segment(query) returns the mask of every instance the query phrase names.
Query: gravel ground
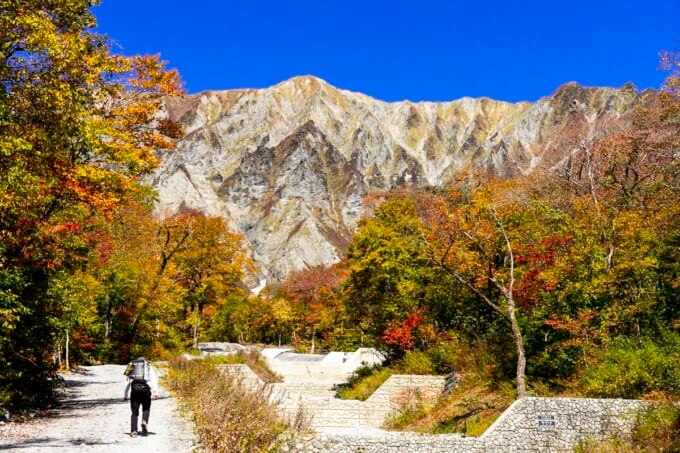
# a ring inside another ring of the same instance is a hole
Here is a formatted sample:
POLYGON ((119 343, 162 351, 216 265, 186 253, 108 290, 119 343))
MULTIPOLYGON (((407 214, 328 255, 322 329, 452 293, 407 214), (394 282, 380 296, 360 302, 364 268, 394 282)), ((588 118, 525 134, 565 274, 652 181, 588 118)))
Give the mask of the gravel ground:
POLYGON ((179 414, 175 398, 170 398, 161 387, 160 399, 152 401, 148 436, 132 438, 128 434, 130 422, 130 403, 122 398, 123 377, 124 365, 102 365, 81 368, 76 372, 65 375, 66 391, 60 407, 49 412, 48 416, 24 423, 6 423, 0 427, 0 449, 21 452, 99 452, 123 452, 138 451, 146 453, 171 453, 192 451, 194 443, 193 424, 179 414))

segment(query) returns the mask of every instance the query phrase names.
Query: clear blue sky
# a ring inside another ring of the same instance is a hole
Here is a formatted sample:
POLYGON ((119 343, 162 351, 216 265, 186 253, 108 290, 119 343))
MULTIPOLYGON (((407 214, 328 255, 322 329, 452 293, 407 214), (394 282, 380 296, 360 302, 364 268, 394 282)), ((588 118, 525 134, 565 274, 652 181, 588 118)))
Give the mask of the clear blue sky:
POLYGON ((549 94, 563 82, 574 81, 591 86, 619 86, 629 80, 641 88, 658 87, 665 75, 657 70, 659 50, 680 50, 680 0, 612 1, 487 1, 479 0, 457 1, 417 0, 404 1, 336 0, 105 0, 94 10, 99 22, 99 30, 113 38, 126 54, 159 53, 181 72, 189 91, 269 86, 296 75, 313 74, 341 88, 359 91, 384 100, 450 100, 465 96, 486 96, 507 101, 532 100, 549 94))

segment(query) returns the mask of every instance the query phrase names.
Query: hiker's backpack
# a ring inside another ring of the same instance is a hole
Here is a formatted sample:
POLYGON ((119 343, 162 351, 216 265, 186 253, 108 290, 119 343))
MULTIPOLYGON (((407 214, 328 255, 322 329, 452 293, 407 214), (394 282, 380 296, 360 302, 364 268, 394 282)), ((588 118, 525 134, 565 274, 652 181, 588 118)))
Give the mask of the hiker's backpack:
POLYGON ((142 360, 138 360, 140 361, 135 361, 130 364, 132 366, 130 370, 130 374, 127 376, 134 381, 146 381, 144 374, 144 369, 146 366, 146 362, 142 360))
POLYGON ((126 370, 126 375, 132 380, 131 385, 131 389, 136 392, 145 392, 150 389, 149 385, 146 381, 145 376, 145 369, 147 365, 147 362, 143 360, 135 360, 129 364, 126 370))

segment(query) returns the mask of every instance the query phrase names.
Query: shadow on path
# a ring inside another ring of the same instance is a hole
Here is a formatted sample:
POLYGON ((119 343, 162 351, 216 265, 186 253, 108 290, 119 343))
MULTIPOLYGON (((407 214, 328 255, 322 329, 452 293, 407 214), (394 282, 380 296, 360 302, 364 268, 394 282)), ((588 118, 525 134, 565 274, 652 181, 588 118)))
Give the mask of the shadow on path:
MULTIPOLYGON (((38 447, 43 448, 52 446, 56 450, 63 447, 63 439, 59 439, 47 437, 41 437, 43 438, 23 439, 18 439, 7 444, 3 444, 0 449, 4 450, 23 449, 27 449, 33 447, 38 447)), ((115 442, 106 442, 99 440, 79 438, 70 440, 67 442, 77 446, 82 445, 108 445, 117 443, 115 442)))
POLYGON ((60 402, 59 406, 48 412, 48 417, 53 418, 69 418, 73 417, 78 418, 83 416, 77 411, 120 404, 129 404, 129 402, 125 401, 121 398, 100 398, 102 399, 66 400, 60 402))
MULTIPOLYGON (((131 400, 124 400, 121 398, 102 398, 100 399, 74 399, 61 401, 58 407, 55 408, 49 412, 48 417, 55 418, 59 418, 82 417, 82 414, 77 413, 78 410, 84 410, 112 405, 129 405, 131 400)), ((153 402, 171 398, 167 396, 163 396, 156 399, 152 400, 152 411, 153 409, 153 402)))

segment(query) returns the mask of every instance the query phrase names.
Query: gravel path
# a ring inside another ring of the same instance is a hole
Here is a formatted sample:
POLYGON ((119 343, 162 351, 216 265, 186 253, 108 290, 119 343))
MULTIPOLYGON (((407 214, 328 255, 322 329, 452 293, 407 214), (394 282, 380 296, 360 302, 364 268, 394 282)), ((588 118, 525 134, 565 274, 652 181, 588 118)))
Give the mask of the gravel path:
POLYGON ((51 413, 49 418, 44 418, 15 427, 18 435, 8 434, 11 423, 4 426, 6 431, 0 430, 0 449, 21 452, 57 452, 61 453, 80 452, 119 452, 170 453, 191 451, 194 442, 193 427, 192 423, 180 415, 174 400, 161 387, 159 399, 152 401, 148 436, 129 437, 130 413, 130 403, 122 399, 122 379, 125 365, 102 365, 81 368, 78 372, 65 375, 66 391, 62 405, 51 413))

